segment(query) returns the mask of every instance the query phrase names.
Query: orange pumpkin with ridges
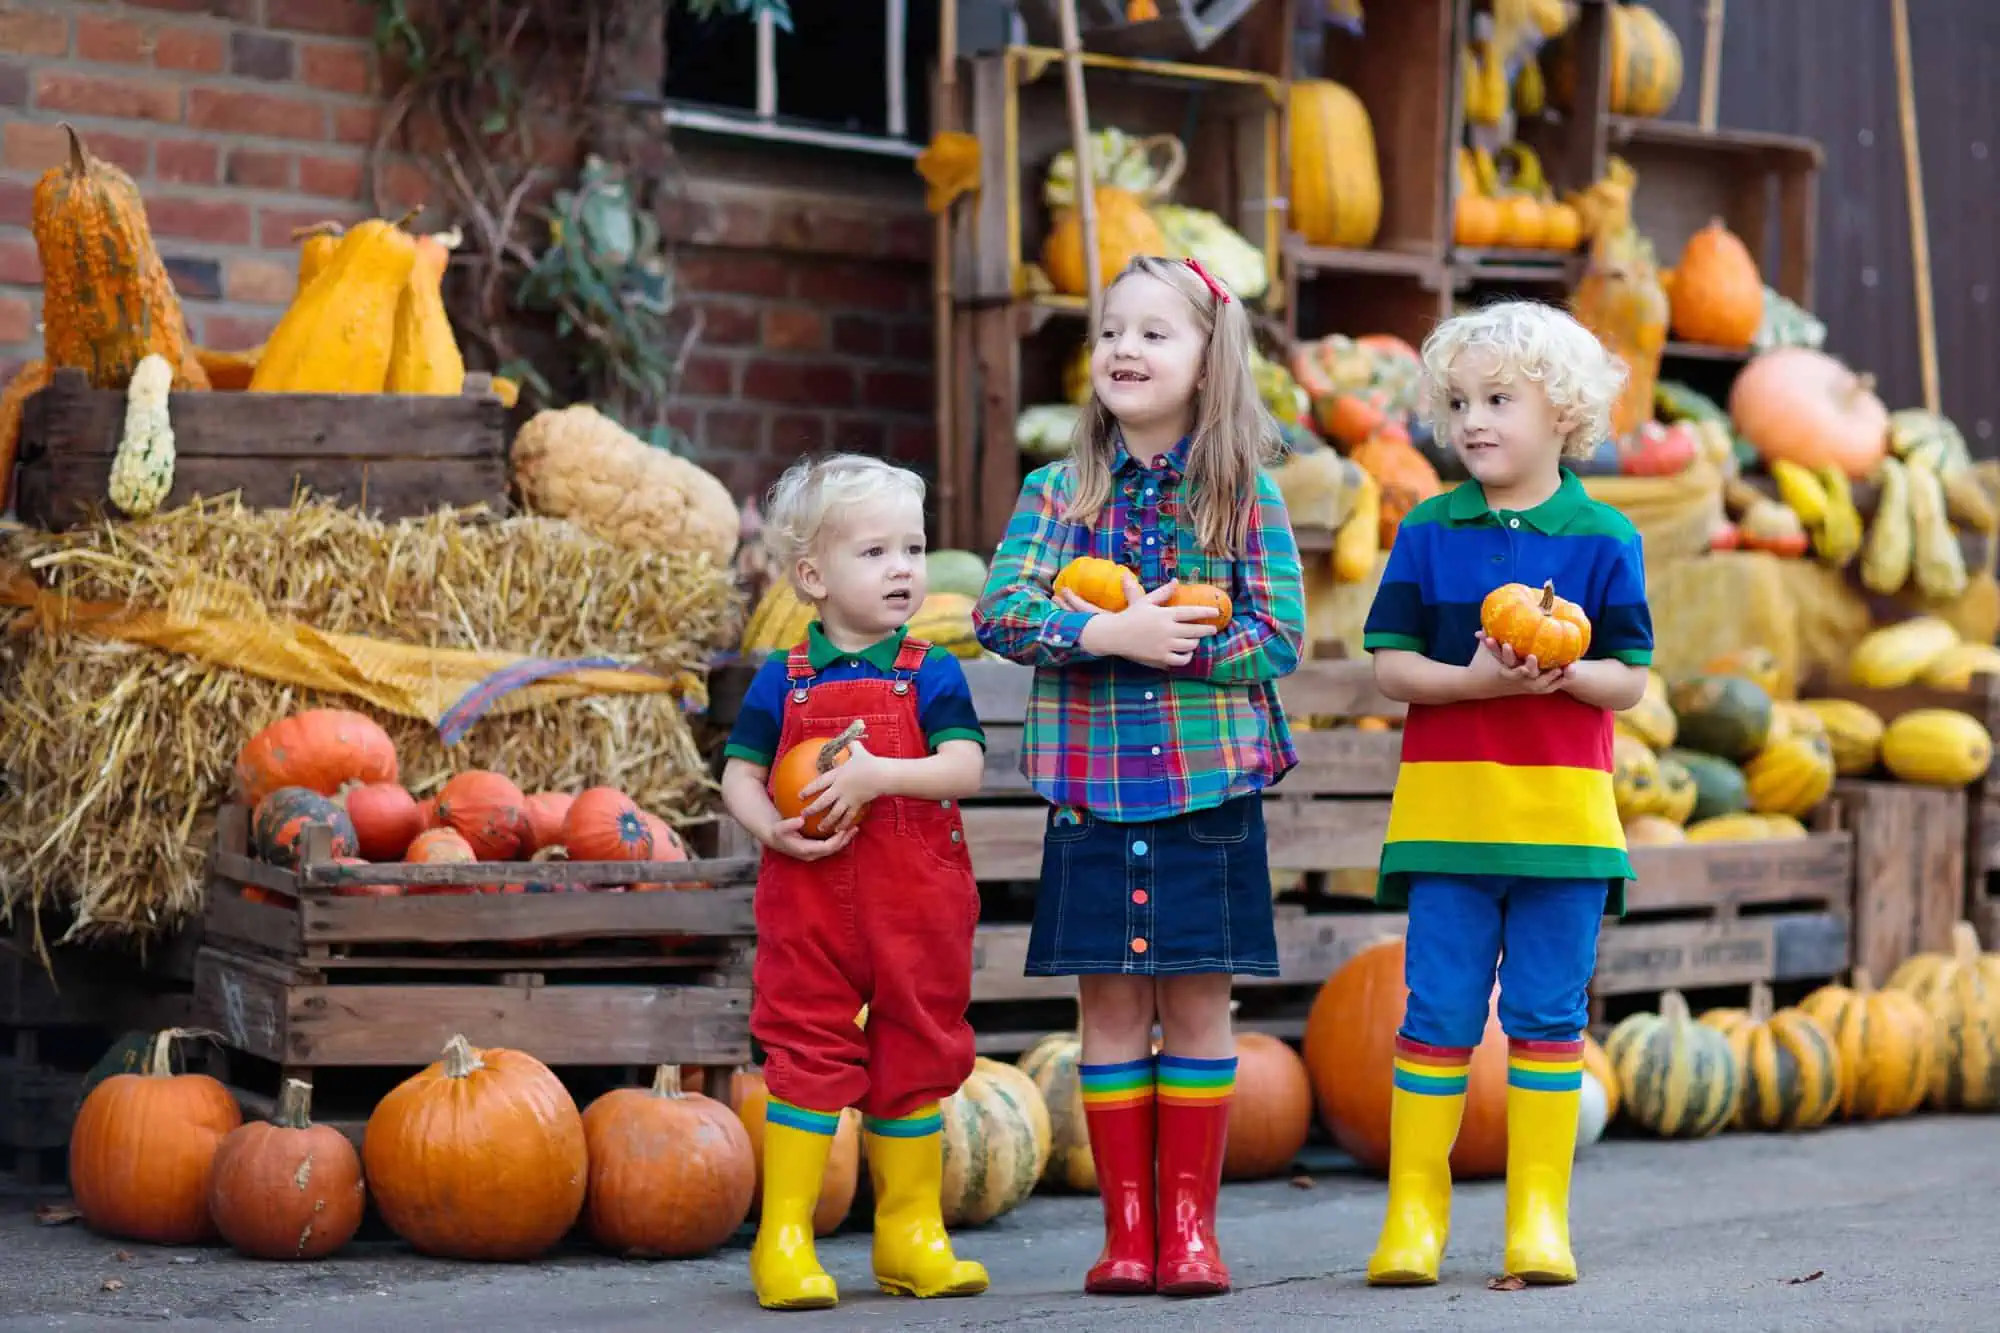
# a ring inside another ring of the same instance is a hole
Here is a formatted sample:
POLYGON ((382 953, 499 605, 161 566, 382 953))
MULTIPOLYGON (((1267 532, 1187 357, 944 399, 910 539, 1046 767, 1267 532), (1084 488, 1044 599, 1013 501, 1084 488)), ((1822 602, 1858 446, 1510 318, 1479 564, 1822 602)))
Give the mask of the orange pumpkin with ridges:
POLYGON ((1127 604, 1124 577, 1129 572, 1114 561, 1097 557, 1079 557, 1068 562, 1055 578, 1052 590, 1058 594, 1068 591, 1101 610, 1114 613, 1124 610, 1127 604))
POLYGON ((417 835, 424 830, 424 818, 416 801, 405 788, 395 782, 349 784, 336 799, 354 826, 361 856, 370 861, 398 861, 417 835))
POLYGON ((455 830, 472 848, 480 861, 512 860, 522 855, 526 829, 523 812, 526 798, 515 784, 501 774, 485 770, 470 770, 452 776, 437 795, 436 818, 440 825, 455 830))
POLYGON ((1199 583, 1178 583, 1164 605, 1171 607, 1203 607, 1216 612, 1212 620, 1204 623, 1212 624, 1219 632, 1229 626, 1233 616, 1233 603, 1228 593, 1214 585, 1199 583))
POLYGON ((233 1248, 250 1257, 277 1260, 313 1260, 328 1256, 343 1248, 360 1227, 366 1202, 359 1154, 343 1133, 310 1120, 311 1085, 287 1078, 271 1121, 246 1123, 231 1131, 217 1148, 209 1191, 209 1210, 218 1231, 233 1248))
POLYGON ((756 1187, 756 1160, 747 1130, 726 1105, 701 1093, 683 1090, 676 1066, 661 1065, 650 1089, 622 1088, 601 1095, 582 1114, 590 1170, 585 1219, 592 1238, 611 1251, 625 1256, 679 1258, 706 1255, 724 1244, 748 1217, 756 1187))
POLYGON ((1518 660, 1533 657, 1541 670, 1565 667, 1580 659, 1588 648, 1591 636, 1591 624, 1578 605, 1556 596, 1552 581, 1538 590, 1516 582, 1504 585, 1488 594, 1481 607, 1481 624, 1487 635, 1505 647, 1512 648, 1518 660))
MULTIPOLYGON (((803 790, 820 776, 851 759, 851 745, 865 736, 865 725, 857 719, 835 737, 822 740, 809 738, 795 745, 780 757, 771 771, 770 781, 773 803, 784 819, 800 817, 810 802, 803 796, 803 790)), ((827 810, 806 817, 801 830, 805 837, 818 839, 830 836, 827 810)), ((857 824, 867 814, 865 805, 854 817, 857 824)))
MULTIPOLYGON (((403 860, 410 864, 466 864, 475 862, 479 859, 470 844, 454 830, 447 828, 428 829, 417 836, 406 850, 403 860)), ((476 891, 472 885, 412 884, 406 890, 410 895, 468 894, 476 891)))
POLYGON ((260 730, 240 749, 234 768, 239 801, 252 806, 274 789, 295 785, 331 797, 348 783, 397 782, 400 773, 394 743, 381 726, 362 713, 339 709, 313 709, 285 717, 260 730))
POLYGON ((641 811, 625 792, 609 787, 594 787, 579 794, 573 801, 565 819, 562 843, 573 861, 641 861, 651 859, 655 851, 654 840, 641 811))

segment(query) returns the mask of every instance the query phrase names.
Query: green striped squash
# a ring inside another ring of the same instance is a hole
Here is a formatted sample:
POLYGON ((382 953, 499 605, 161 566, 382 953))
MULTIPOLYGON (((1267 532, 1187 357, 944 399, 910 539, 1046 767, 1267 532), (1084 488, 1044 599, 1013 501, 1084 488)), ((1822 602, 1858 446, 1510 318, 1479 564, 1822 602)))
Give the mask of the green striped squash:
POLYGON ((1042 1183, 1086 1193, 1096 1193, 1098 1186, 1080 1083, 1081 1045, 1077 1032, 1063 1032, 1046 1035, 1016 1062, 1042 1095, 1050 1123, 1050 1156, 1042 1183))
POLYGON ((943 1156, 942 1211, 947 1227, 982 1224, 1003 1215, 1027 1199, 1040 1180, 1052 1149, 1050 1115, 1033 1081, 1017 1067, 981 1057, 960 1090, 941 1103, 943 1156))
POLYGON ((1634 1014, 1616 1025, 1604 1047, 1620 1082, 1626 1114, 1639 1125, 1665 1138, 1701 1138, 1717 1133, 1734 1117, 1739 1099, 1740 1071, 1727 1038, 1721 1032, 1695 1022, 1683 997, 1676 990, 1663 993, 1658 1014, 1634 1014))
POLYGON ((1753 985, 1748 1009, 1720 1008, 1704 1012, 1699 1022, 1725 1034, 1741 1072, 1742 1087, 1732 1128, 1755 1131, 1790 1131, 1817 1128, 1829 1120, 1840 1106, 1841 1067, 1831 1034, 1818 1021, 1794 1008, 1775 1010, 1770 988, 1761 981, 1753 985))
POLYGON ((1773 707, 1769 694, 1755 682, 1739 676, 1704 674, 1685 679, 1671 686, 1668 699, 1677 719, 1677 744, 1681 747, 1741 764, 1764 746, 1772 725, 1773 707))
POLYGON ((1980 1111, 2000 1109, 2000 954, 1982 954, 1975 928, 1962 920, 1953 927, 1951 954, 1923 954, 1907 960, 1889 979, 1888 988, 1910 994, 1924 1006, 1933 1023, 1935 1057, 1931 1071, 1929 1101, 1933 1109, 1980 1111))
POLYGON ((1934 1023, 1917 998, 1900 990, 1875 990, 1866 968, 1855 968, 1852 988, 1834 984, 1821 987, 1801 1001, 1800 1009, 1820 1022, 1833 1037, 1842 1067, 1841 1113, 1845 1120, 1862 1120, 1898 1117, 1916 1110, 1929 1091, 1935 1059, 1934 1023))

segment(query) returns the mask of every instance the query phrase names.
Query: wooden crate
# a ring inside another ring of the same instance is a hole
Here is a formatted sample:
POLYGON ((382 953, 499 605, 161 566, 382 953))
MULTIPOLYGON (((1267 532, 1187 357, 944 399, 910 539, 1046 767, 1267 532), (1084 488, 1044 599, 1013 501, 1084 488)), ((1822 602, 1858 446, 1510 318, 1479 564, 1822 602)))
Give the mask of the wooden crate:
MULTIPOLYGON (((1592 993, 1595 1000, 1685 989, 1831 977, 1847 968, 1854 839, 1831 820, 1806 840, 1635 848, 1626 920, 1605 923, 1592 993)), ((1375 908, 1370 897, 1399 759, 1401 734, 1342 727, 1296 731, 1300 763, 1265 799, 1271 870, 1306 874, 1307 888, 1276 905, 1280 976, 1237 979, 1242 1026, 1292 1038, 1300 1034, 1313 993, 1346 960, 1373 940, 1403 932, 1404 916, 1375 908)), ((1022 976, 1028 933, 1025 917, 1040 870, 1046 808, 1017 771, 1031 670, 1011 663, 976 660, 964 667, 988 741, 985 787, 963 810, 966 838, 985 908, 975 943, 974 1020, 982 1052, 1007 1055, 1024 1049, 1035 1035, 1073 1023, 1075 979, 1022 976)), ((1367 661, 1309 660, 1278 684, 1282 702, 1292 719, 1401 715, 1402 706, 1376 693, 1367 661)), ((711 680, 711 713, 727 726, 752 671, 734 665, 711 680)))
POLYGON ((518 1047, 555 1066, 679 1064, 723 1069, 749 1060, 749 971, 754 933, 751 899, 756 863, 744 857, 626 864, 602 862, 344 866, 332 863, 324 836, 310 836, 298 871, 257 861, 247 854, 248 811, 232 806, 221 811, 194 989, 195 1023, 220 1033, 229 1050, 273 1063, 284 1076, 309 1079, 315 1067, 424 1066, 457 1033, 476 1044, 518 1047), (578 888, 619 884, 701 882, 714 887, 702 892, 500 894, 466 888, 532 880, 578 888), (387 882, 433 890, 399 897, 347 896, 342 889, 387 882), (687 952, 667 952, 661 936, 696 937, 687 952))
POLYGON ((1906 959, 1919 952, 1949 952, 1952 925, 1960 919, 1977 919, 1966 903, 1967 813, 1972 804, 1967 792, 1882 781, 1843 780, 1836 784, 1836 797, 1854 834, 1856 845, 1853 964, 1881 982, 1906 959))
MULTIPOLYGON (((193 392, 171 394, 168 405, 177 443, 174 482, 163 508, 235 490, 252 508, 287 507, 299 488, 397 520, 441 507, 486 504, 503 513, 507 506, 506 411, 484 375, 473 375, 460 397, 426 396, 193 392)), ((111 466, 124 430, 126 394, 91 388, 81 371, 63 370, 25 405, 15 508, 25 523, 57 531, 89 522, 94 512, 110 511, 107 496, 111 466)))

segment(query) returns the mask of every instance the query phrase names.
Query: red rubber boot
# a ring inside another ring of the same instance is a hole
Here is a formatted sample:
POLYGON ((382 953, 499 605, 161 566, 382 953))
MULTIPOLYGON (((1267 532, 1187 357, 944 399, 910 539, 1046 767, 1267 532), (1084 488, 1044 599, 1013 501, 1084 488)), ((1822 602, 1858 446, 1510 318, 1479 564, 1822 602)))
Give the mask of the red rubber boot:
POLYGON ((1090 1144, 1105 1215, 1106 1241, 1101 1255, 1086 1277, 1085 1290, 1088 1294, 1111 1295, 1150 1294, 1155 1291, 1156 1236, 1156 1105, 1149 1082, 1143 1095, 1119 1105, 1085 1105, 1090 1144))
POLYGON ((1157 1289, 1162 1295, 1186 1297, 1212 1296, 1230 1291, 1231 1276, 1218 1248, 1215 1221, 1227 1132, 1230 1099, 1225 1097, 1202 1103, 1179 1103, 1163 1097, 1158 1108, 1160 1225, 1157 1289))

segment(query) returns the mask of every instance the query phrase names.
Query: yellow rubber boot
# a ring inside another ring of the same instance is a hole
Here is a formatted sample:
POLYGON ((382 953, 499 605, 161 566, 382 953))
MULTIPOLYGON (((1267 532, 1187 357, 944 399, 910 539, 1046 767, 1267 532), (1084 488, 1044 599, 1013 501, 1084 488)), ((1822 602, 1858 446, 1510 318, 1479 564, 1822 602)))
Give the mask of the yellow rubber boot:
POLYGON ((1392 1098, 1388 1201, 1381 1235, 1368 1267, 1368 1283, 1385 1287, 1436 1284, 1449 1231, 1451 1199, 1450 1154, 1462 1121, 1471 1052, 1425 1047, 1398 1041, 1392 1098))
POLYGON ((886 1121, 870 1118, 865 1121, 865 1147, 875 1201, 873 1268, 879 1286, 884 1292, 921 1298, 975 1295, 986 1291, 990 1280, 982 1264, 956 1258, 941 1216, 942 1158, 939 1105, 932 1102, 906 1118, 886 1121))
POLYGON ((1534 1285, 1559 1285, 1576 1282, 1578 1272, 1570 1244, 1568 1208, 1578 1120, 1582 1072, 1580 1043, 1516 1042, 1510 1044, 1508 1103, 1505 1272, 1534 1285))
POLYGON ((750 1257, 751 1278, 759 1304, 767 1309, 804 1310, 832 1308, 838 1301, 837 1285, 817 1260, 812 1220, 839 1116, 805 1110, 774 1099, 770 1102, 763 1144, 762 1210, 750 1257))

